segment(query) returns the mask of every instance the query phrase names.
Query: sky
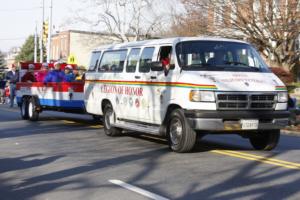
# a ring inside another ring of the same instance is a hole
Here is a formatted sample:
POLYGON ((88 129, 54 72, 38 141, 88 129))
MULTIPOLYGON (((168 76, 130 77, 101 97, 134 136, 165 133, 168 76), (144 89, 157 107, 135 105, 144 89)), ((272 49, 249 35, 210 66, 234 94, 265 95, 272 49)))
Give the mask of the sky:
MULTIPOLYGON (((7 52, 14 47, 21 47, 28 36, 34 34, 36 25, 39 35, 42 27, 42 4, 43 0, 0 0, 0 25, 1 29, 0 34, 0 51, 7 52)), ((95 9, 94 4, 89 4, 87 0, 53 0, 53 25, 55 28, 52 32, 72 29, 75 30, 85 30, 96 31, 92 28, 100 29, 101 27, 91 27, 78 22, 78 20, 74 20, 74 17, 81 17, 81 15, 87 16, 91 15, 94 19, 95 9), (88 9, 92 9, 89 13, 88 9)), ((165 12, 175 5, 176 9, 178 8, 177 0, 164 0, 163 3, 158 4, 156 9, 161 10, 158 12, 165 12)), ((51 0, 44 0, 45 4, 45 21, 49 16, 50 4, 51 0)), ((94 2, 93 0, 89 2, 94 2)))
MULTIPOLYGON (((41 29, 42 17, 42 4, 43 0, 0 0, 1 5, 0 10, 0 24, 1 28, 0 35, 0 50, 4 52, 9 51, 12 47, 21 46, 25 40, 30 34, 34 34, 36 25, 37 23, 39 31, 41 29)), ((58 29, 62 28, 66 23, 67 19, 71 17, 71 10, 76 10, 75 4, 70 0, 53 0, 53 25, 58 29)), ((51 0, 45 0, 45 19, 49 17, 49 9, 51 0)))

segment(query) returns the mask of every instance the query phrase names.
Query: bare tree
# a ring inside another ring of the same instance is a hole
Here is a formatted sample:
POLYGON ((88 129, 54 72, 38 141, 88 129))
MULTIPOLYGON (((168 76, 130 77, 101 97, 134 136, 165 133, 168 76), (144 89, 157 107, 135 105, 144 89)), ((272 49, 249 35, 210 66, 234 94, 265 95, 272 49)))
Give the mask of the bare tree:
POLYGON ((164 23, 164 16, 167 16, 156 6, 159 0, 94 0, 85 1, 86 8, 83 8, 77 12, 77 17, 80 21, 95 27, 99 30, 105 31, 109 33, 114 36, 122 42, 133 40, 139 40, 143 38, 161 31, 162 23, 164 23), (86 14, 87 9, 92 13, 86 14))
POLYGON ((209 34, 208 29, 207 12, 208 11, 204 9, 205 1, 206 0, 196 0, 192 1, 188 0, 181 0, 181 2, 184 6, 185 11, 184 9, 183 13, 182 11, 172 13, 172 24, 169 33, 169 35, 176 36, 190 36, 205 35, 209 34))
MULTIPOLYGON (((245 39, 254 44, 258 49, 272 64, 285 67, 295 72, 299 71, 299 61, 300 57, 299 44, 300 24, 300 4, 299 0, 222 0, 182 0, 182 3, 185 5, 188 15, 198 13, 199 18, 203 18, 203 9, 207 12, 206 20, 208 24, 207 29, 207 34, 235 38, 240 38, 245 39)), ((189 17, 185 20, 191 20, 189 17)), ((200 24, 199 27, 204 26, 200 24)))

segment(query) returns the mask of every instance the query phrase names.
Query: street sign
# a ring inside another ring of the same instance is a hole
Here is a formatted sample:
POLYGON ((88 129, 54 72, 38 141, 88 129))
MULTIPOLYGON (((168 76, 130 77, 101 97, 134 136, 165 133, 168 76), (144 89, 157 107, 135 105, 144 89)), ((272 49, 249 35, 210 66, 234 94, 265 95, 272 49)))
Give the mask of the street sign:
POLYGON ((77 60, 74 54, 70 54, 67 61, 68 64, 77 64, 77 60))

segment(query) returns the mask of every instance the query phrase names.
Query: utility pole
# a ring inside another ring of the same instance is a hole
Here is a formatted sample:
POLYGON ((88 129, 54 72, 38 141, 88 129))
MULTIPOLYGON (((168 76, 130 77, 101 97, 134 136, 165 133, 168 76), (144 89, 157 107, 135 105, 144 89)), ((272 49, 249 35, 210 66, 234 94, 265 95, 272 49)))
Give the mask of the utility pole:
POLYGON ((42 0, 42 23, 40 37, 40 63, 43 63, 43 29, 44 25, 43 27, 44 23, 44 10, 45 0, 42 0))
POLYGON ((37 61, 37 22, 36 24, 34 38, 34 63, 38 62, 37 61))
POLYGON ((52 28, 52 13, 53 1, 51 0, 50 9, 49 25, 48 39, 47 46, 47 63, 51 62, 50 61, 51 51, 51 44, 52 28))

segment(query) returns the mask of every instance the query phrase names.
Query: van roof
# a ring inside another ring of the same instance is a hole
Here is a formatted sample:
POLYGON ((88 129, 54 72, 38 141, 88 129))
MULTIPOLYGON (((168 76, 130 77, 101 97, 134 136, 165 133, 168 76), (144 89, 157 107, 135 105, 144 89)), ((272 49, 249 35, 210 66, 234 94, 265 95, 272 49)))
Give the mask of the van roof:
POLYGON ((240 40, 230 39, 226 38, 214 37, 175 37, 173 38, 169 38, 157 39, 138 41, 129 42, 114 44, 104 45, 94 49, 94 51, 98 51, 106 49, 119 49, 133 47, 145 46, 167 44, 171 44, 180 42, 185 41, 216 41, 235 42, 248 44, 247 42, 240 40))

